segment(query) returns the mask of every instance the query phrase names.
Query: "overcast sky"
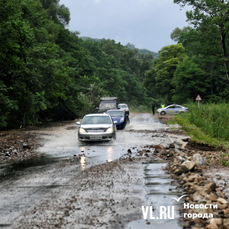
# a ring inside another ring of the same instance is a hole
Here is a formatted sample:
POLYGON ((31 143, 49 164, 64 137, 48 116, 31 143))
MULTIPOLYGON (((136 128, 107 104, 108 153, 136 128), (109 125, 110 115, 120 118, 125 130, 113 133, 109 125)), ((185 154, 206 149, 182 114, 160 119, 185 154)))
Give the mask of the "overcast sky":
POLYGON ((177 27, 182 28, 187 25, 185 12, 186 12, 187 8, 180 10, 180 6, 173 3, 173 0, 60 0, 60 4, 63 4, 70 9, 71 16, 71 20, 69 24, 68 29, 72 31, 79 31, 81 36, 87 36, 85 37, 112 39, 124 45, 128 43, 134 44, 136 48, 145 48, 152 51, 157 52, 163 47, 169 45, 174 44, 170 37, 171 32, 177 27))

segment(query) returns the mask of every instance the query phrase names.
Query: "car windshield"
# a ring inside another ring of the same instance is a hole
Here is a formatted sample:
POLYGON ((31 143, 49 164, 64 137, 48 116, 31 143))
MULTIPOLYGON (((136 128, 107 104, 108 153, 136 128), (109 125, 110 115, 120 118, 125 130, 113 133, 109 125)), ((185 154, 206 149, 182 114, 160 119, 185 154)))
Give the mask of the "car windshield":
POLYGON ((110 112, 106 112, 112 117, 123 117, 124 116, 124 112, 120 111, 108 111, 110 112))
POLYGON ((117 107, 122 108, 128 108, 128 106, 126 105, 120 105, 117 107))
POLYGON ((101 103, 99 107, 101 109, 112 109, 116 108, 117 110, 116 103, 101 103))
POLYGON ((108 117, 110 116, 88 116, 84 117, 84 118, 82 122, 83 125, 98 124, 111 124, 112 122, 110 118, 108 117))

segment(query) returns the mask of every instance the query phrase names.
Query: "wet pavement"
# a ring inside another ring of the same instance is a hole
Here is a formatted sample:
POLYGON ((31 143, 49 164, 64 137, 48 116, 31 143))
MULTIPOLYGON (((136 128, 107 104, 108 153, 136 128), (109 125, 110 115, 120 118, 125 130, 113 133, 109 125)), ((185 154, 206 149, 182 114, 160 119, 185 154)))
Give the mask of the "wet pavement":
MULTIPOLYGON (((113 165, 112 169, 117 168, 129 169, 123 172, 123 181, 121 182, 129 182, 129 177, 125 180, 124 175, 133 176, 136 172, 140 173, 134 178, 140 181, 136 183, 136 190, 134 193, 131 187, 123 187, 123 192, 121 185, 119 190, 120 194, 116 196, 118 192, 110 191, 117 199, 133 198, 137 199, 132 201, 137 209, 135 218, 135 212, 130 209, 129 215, 123 216, 123 225, 120 217, 120 227, 115 224, 104 225, 98 228, 150 228, 180 228, 178 221, 179 216, 177 208, 179 208, 174 199, 180 195, 176 190, 176 186, 172 184, 170 177, 162 168, 166 166, 166 162, 155 158, 149 163, 143 165, 141 161, 134 166, 125 162, 115 163, 121 158, 128 157, 127 153, 129 149, 134 153, 148 145, 161 145, 168 146, 171 142, 171 137, 161 132, 169 128, 165 125, 160 123, 158 119, 150 114, 137 114, 132 117, 129 124, 122 130, 117 130, 117 140, 109 142, 96 142, 92 143, 78 142, 77 137, 77 129, 74 122, 66 124, 66 126, 49 128, 33 131, 33 133, 41 133, 45 134, 44 145, 38 149, 38 153, 44 154, 44 157, 29 160, 13 164, 0 165, 0 228, 16 228, 20 225, 26 225, 27 222, 23 221, 23 215, 28 215, 28 222, 33 220, 31 209, 40 208, 49 202, 54 212, 55 206, 60 203, 51 200, 61 195, 67 205, 69 196, 73 196, 74 190, 79 190, 78 195, 82 198, 88 198, 87 193, 82 191, 87 189, 79 185, 79 181, 87 179, 96 187, 93 182, 93 173, 89 179, 82 171, 91 171, 90 169, 97 168, 98 171, 108 164, 113 165), (159 220, 150 220, 146 221, 142 216, 141 203, 151 205, 155 210, 155 217, 159 214, 160 206, 175 206, 175 219, 159 220), (158 134, 147 133, 147 130, 159 131, 158 134), (125 167, 121 166, 125 163, 125 167)), ((54 225, 60 225, 60 228, 88 228, 79 220, 80 224, 76 224, 70 216, 65 224, 57 223, 54 225), (68 227, 65 225, 73 225, 68 227)), ((41 212, 40 221, 37 221, 37 225, 43 225, 41 224, 47 216, 41 212)), ((103 182, 110 180, 115 173, 117 176, 112 178, 116 181, 118 172, 115 170, 111 177, 104 178, 103 182)), ((35 228, 32 224, 28 224, 27 228, 35 228)), ((88 216, 83 210, 82 215, 88 216)), ((112 214, 107 211, 107 217, 112 214)), ((89 206, 86 213, 91 211, 89 206)), ((124 208, 123 213, 129 211, 124 208)), ((41 227, 44 228, 53 228, 51 227, 41 227)), ((108 195, 105 191, 104 195, 108 195)), ((104 205, 104 209, 108 208, 104 205)), ((114 211, 119 211, 118 208, 114 211)))

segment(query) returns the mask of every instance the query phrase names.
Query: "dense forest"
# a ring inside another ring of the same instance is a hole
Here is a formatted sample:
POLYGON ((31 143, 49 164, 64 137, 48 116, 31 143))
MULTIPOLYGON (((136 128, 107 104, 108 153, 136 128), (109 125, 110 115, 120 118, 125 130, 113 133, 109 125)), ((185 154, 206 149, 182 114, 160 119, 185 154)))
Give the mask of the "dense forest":
POLYGON ((42 123, 55 120, 73 119, 81 116, 89 112, 95 112, 101 96, 117 96, 119 102, 125 102, 133 106, 148 104, 150 100, 147 96, 147 92, 143 85, 145 71, 149 69, 154 56, 150 53, 140 54, 137 49, 131 49, 112 40, 103 39, 99 41, 95 41, 91 39, 80 39, 78 32, 72 32, 65 28, 68 24, 70 20, 69 8, 59 4, 59 0, 0 0, 0 13, 1 17, 0 26, 1 35, 0 36, 0 63, 1 67, 0 74, 0 128, 18 128, 26 125, 42 123))
POLYGON ((164 97, 165 103, 186 103, 195 101, 198 94, 200 94, 204 102, 211 102, 216 103, 228 102, 229 98, 229 68, 228 56, 229 38, 228 34, 229 28, 229 2, 218 0, 174 0, 174 3, 179 4, 181 8, 186 5, 193 7, 191 11, 186 12, 187 20, 191 26, 180 28, 176 28, 171 32, 171 37, 177 44, 164 47, 159 51, 159 57, 155 59, 151 68, 146 74, 144 83, 145 87, 152 90, 150 96, 155 97, 164 97))
POLYGON ((228 34, 228 13, 229 9, 227 1, 187 0, 174 0, 174 3, 182 5, 188 4, 192 6, 192 11, 187 12, 187 20, 191 27, 175 28, 170 37, 178 44, 163 47, 158 54, 147 50, 140 50, 130 43, 125 46, 110 39, 102 39, 80 38, 78 32, 70 31, 66 28, 70 20, 70 13, 68 7, 59 4, 59 0, 0 0, 0 67, 0 128, 15 128, 57 120, 74 119, 90 112, 96 112, 100 96, 117 96, 119 102, 125 102, 134 107, 140 106, 150 107, 150 101, 154 100, 158 105, 162 101, 167 104, 172 103, 185 103, 194 100, 199 93, 205 102, 226 102, 229 98, 229 92, 228 47, 229 43, 228 34))

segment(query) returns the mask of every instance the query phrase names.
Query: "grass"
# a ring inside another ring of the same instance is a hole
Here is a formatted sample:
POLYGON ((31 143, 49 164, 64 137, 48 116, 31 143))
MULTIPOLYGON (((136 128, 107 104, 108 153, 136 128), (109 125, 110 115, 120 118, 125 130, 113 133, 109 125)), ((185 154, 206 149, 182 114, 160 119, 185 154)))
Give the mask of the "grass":
POLYGON ((192 139, 201 143, 206 143, 213 146, 218 147, 223 147, 227 150, 229 150, 229 104, 206 104, 202 105, 198 108, 197 104, 191 103, 193 104, 185 104, 189 109, 189 113, 186 113, 178 115, 169 123, 173 124, 176 123, 182 126, 182 128, 186 133, 192 137, 192 139))

